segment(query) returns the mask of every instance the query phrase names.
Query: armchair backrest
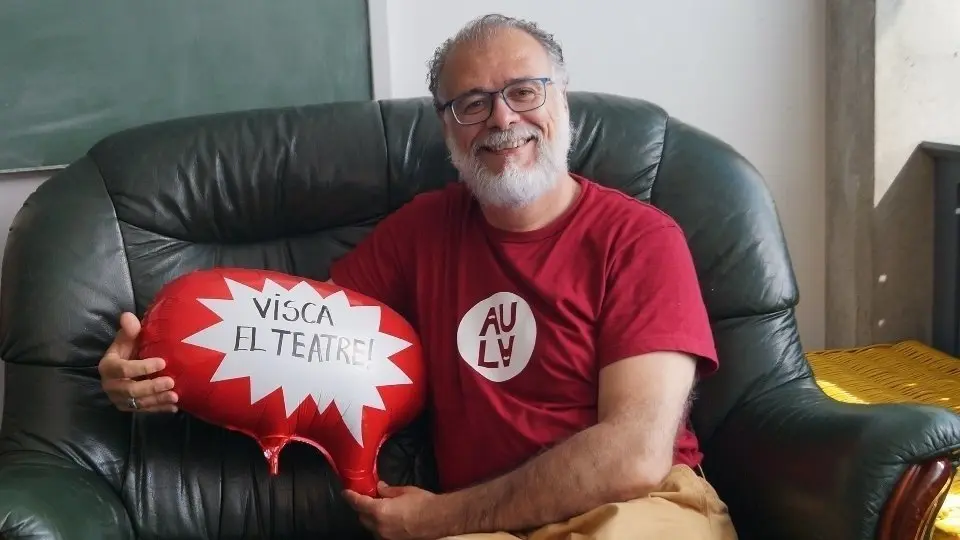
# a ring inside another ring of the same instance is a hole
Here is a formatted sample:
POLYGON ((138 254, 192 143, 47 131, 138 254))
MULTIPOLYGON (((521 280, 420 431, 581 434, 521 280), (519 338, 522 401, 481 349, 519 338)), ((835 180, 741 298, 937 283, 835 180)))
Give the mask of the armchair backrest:
MULTIPOLYGON (((118 492, 142 538, 339 533, 357 527, 334 492, 336 481, 320 455, 307 446, 291 445, 282 453, 280 477, 270 478, 258 446, 246 437, 199 423, 185 415, 130 415, 116 411, 101 392, 96 365, 115 332, 118 314, 126 309, 141 314, 163 283, 186 272, 215 265, 253 266, 325 280, 330 262, 362 239, 379 220, 417 194, 457 179, 444 147, 439 122, 427 98, 238 112, 156 123, 110 135, 32 194, 13 223, 4 259, 0 305, 0 355, 7 364, 6 395, 0 452, 32 449, 59 455, 99 472, 118 492)), ((755 393, 807 372, 793 318, 798 292, 773 201, 757 171, 727 144, 676 119, 649 102, 610 95, 576 92, 569 94, 575 137, 570 169, 660 207, 679 221, 689 240, 720 349, 721 371, 700 385, 693 413, 694 425, 709 455, 711 435, 732 409, 755 393)), ((428 445, 420 427, 416 426, 384 448, 383 473, 387 478, 430 484, 432 476, 428 445)))

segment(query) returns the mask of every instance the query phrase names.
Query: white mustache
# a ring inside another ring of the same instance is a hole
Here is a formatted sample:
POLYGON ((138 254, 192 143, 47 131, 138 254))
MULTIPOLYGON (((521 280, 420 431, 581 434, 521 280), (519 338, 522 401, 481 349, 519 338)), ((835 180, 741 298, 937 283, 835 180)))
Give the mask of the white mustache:
POLYGON ((496 150, 517 146, 526 142, 529 138, 539 143, 542 139, 542 132, 533 126, 521 125, 512 128, 508 130, 493 132, 473 145, 472 151, 474 155, 478 154, 482 148, 486 147, 496 150))

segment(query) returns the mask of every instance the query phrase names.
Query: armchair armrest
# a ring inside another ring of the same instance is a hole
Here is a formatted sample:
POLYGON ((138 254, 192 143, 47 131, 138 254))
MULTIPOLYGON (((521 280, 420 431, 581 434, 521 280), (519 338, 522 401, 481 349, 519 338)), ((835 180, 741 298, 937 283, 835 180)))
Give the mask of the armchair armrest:
POLYGON ((90 471, 60 458, 33 451, 24 451, 0 456, 0 538, 55 538, 63 540, 97 538, 116 540, 133 540, 134 534, 125 507, 106 481, 90 471))
POLYGON ((726 499, 742 539, 759 538, 835 540, 913 538, 931 526, 955 472, 957 450, 960 446, 960 417, 948 409, 909 404, 862 405, 838 402, 823 393, 812 379, 800 379, 782 385, 739 405, 705 446, 705 469, 711 482, 726 499))

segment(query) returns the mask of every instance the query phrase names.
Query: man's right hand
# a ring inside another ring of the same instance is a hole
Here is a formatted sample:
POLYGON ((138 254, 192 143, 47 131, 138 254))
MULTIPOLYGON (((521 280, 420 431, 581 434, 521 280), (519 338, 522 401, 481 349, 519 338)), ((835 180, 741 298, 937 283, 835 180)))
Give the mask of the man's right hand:
POLYGON ((103 389, 117 408, 123 411, 150 412, 176 412, 177 394, 172 391, 175 382, 169 377, 163 377, 140 379, 156 373, 164 368, 166 362, 160 358, 137 359, 137 338, 141 329, 141 323, 134 314, 125 311, 120 318, 120 329, 98 366, 103 389))

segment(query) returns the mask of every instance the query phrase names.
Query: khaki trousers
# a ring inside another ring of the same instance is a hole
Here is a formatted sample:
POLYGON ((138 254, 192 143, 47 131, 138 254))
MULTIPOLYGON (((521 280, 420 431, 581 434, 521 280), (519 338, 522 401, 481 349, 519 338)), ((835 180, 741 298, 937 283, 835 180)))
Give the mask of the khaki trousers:
POLYGON ((621 503, 603 505, 567 521, 550 525, 525 533, 485 533, 448 537, 452 540, 609 540, 652 540, 656 539, 683 540, 736 540, 737 536, 725 505, 711 485, 688 466, 678 465, 673 468, 659 488, 645 497, 621 503))

